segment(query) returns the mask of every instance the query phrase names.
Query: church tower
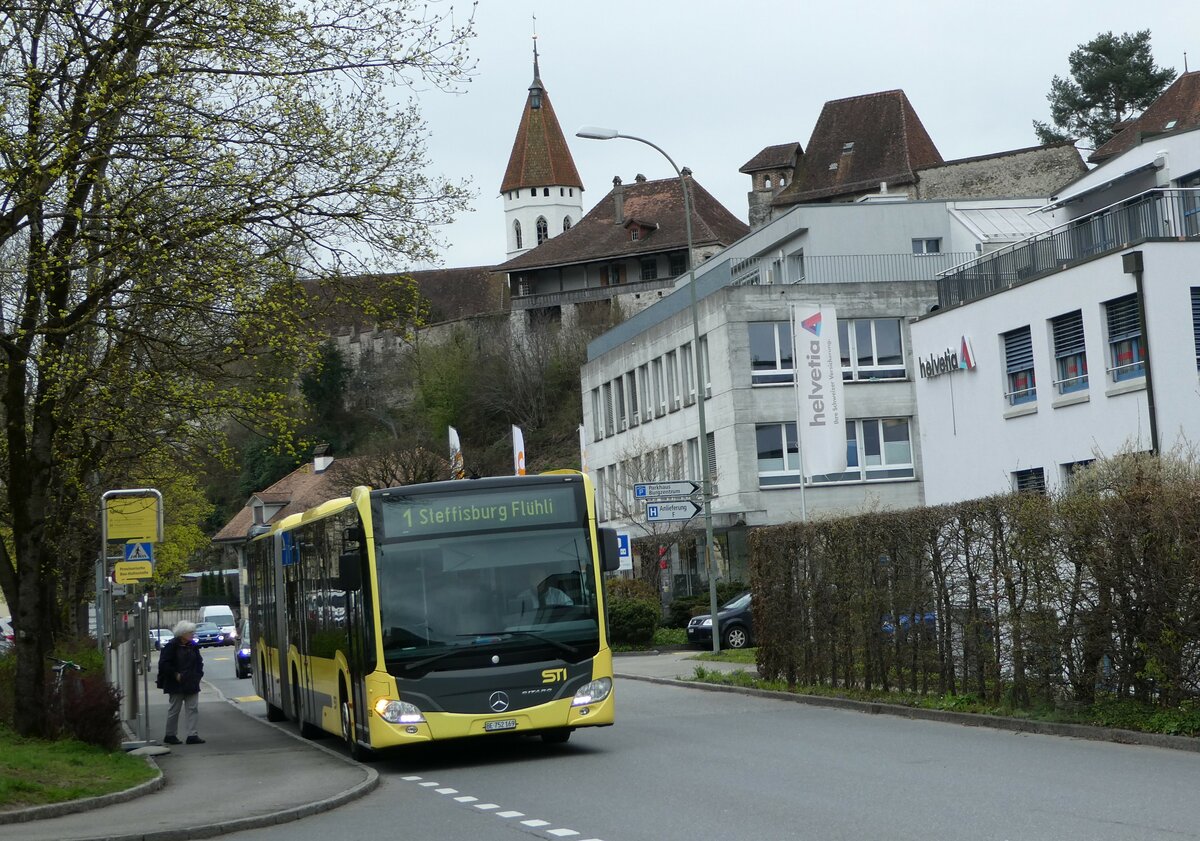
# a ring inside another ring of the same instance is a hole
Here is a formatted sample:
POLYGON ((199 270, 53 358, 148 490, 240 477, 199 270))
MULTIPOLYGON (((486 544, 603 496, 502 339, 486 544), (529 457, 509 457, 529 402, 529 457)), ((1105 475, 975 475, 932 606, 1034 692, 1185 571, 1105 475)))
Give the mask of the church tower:
POLYGON ((535 39, 534 54, 534 76, 500 190, 505 212, 507 259, 515 258, 569 228, 582 218, 582 183, 564 136, 540 77, 535 39))

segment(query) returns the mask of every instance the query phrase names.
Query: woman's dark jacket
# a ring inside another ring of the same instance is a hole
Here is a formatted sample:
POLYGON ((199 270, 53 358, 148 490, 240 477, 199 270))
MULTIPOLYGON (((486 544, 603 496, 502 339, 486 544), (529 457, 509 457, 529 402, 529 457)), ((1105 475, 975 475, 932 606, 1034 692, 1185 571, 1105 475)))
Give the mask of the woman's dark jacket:
POLYGON ((156 685, 168 694, 195 694, 200 692, 200 682, 204 673, 202 656, 197 644, 182 645, 177 637, 167 642, 161 650, 158 668, 158 678, 156 685), (180 679, 176 680, 176 673, 180 674, 180 679))

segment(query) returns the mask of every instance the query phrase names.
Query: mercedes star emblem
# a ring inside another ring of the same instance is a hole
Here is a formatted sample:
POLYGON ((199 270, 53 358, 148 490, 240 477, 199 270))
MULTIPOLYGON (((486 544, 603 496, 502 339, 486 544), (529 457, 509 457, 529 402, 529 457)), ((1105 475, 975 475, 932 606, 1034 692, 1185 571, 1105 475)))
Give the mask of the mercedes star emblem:
POLYGON ((489 706, 492 711, 497 712, 502 712, 508 709, 509 705, 509 698, 506 692, 500 691, 496 691, 491 694, 489 698, 489 706))

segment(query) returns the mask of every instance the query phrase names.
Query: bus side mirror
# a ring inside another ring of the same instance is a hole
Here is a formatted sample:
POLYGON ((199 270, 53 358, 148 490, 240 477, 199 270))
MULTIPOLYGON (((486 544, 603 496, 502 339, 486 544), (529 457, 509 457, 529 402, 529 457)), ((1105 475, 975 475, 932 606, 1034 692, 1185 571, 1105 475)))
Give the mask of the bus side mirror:
POLYGON ((346 591, 353 591, 362 589, 361 560, 360 553, 356 550, 341 553, 339 557, 339 569, 338 588, 346 591))
POLYGON ((620 563, 618 538, 616 529, 610 528, 598 528, 601 545, 601 555, 602 571, 607 572, 614 572, 619 569, 620 563))

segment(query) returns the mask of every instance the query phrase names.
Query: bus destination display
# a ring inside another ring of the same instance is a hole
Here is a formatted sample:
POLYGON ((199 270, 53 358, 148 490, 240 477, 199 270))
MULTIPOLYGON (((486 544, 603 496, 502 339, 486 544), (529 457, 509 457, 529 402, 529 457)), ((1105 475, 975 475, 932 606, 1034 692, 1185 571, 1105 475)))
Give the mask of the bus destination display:
POLYGON ((459 494, 385 497, 379 500, 383 521, 383 534, 388 538, 395 538, 501 529, 512 529, 542 526, 579 524, 581 520, 575 487, 538 486, 459 494))

